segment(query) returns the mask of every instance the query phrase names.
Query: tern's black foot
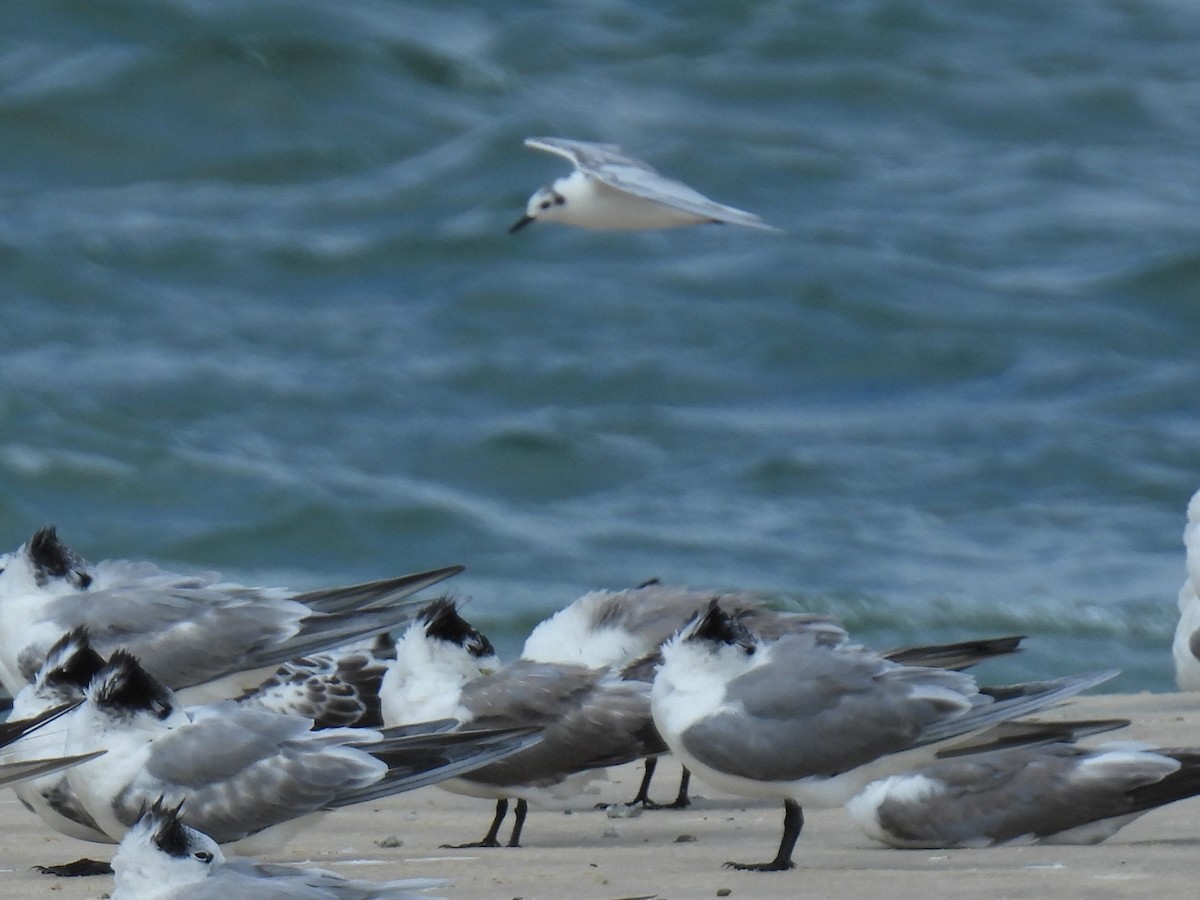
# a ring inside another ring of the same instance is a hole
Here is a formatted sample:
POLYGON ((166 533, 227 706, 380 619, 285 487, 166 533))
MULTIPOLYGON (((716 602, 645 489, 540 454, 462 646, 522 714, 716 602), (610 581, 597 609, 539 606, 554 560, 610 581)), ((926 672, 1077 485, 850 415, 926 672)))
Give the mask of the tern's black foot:
POLYGON ((689 808, 691 804, 690 798, 685 797, 681 797, 670 803, 665 803, 661 804, 648 799, 642 802, 643 808, 647 810, 681 810, 689 808))
POLYGON ((31 868, 42 874, 60 877, 83 877, 99 875, 113 875, 113 869, 108 862, 94 860, 89 858, 82 858, 73 862, 59 865, 43 866, 38 865, 31 868))
POLYGON ((794 863, 789 860, 782 861, 778 860, 774 860, 766 863, 740 863, 731 861, 725 863, 722 867, 742 871, 754 871, 761 872, 784 871, 794 868, 794 863))
POLYGON ((460 844, 442 844, 439 848, 446 849, 467 849, 490 848, 497 848, 503 846, 497 839, 486 839, 482 840, 460 844))

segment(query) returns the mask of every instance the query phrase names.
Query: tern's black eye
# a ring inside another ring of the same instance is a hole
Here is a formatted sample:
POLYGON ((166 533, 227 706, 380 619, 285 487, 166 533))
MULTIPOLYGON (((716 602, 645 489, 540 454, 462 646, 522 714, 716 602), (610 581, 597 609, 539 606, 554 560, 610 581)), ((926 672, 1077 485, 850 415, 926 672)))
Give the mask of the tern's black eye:
POLYGON ((562 206, 566 201, 564 196, 555 194, 554 201, 555 205, 562 206))
POLYGON ((539 203, 539 208, 544 210, 549 209, 551 205, 551 201, 546 200, 539 203))
POLYGON ((210 863, 213 859, 213 854, 208 851, 198 851, 193 854, 196 859, 206 864, 210 863))

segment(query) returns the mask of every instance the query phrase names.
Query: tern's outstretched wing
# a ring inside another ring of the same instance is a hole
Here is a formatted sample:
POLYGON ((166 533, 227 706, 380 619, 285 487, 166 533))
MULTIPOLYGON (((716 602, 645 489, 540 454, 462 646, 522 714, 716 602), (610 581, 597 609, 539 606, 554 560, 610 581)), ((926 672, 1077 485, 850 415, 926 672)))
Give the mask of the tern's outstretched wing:
POLYGON ((562 156, 572 162, 581 172, 614 189, 715 221, 771 231, 778 231, 755 214, 716 202, 683 183, 663 176, 646 163, 625 154, 618 145, 594 143, 549 137, 538 137, 525 139, 525 146, 562 156))

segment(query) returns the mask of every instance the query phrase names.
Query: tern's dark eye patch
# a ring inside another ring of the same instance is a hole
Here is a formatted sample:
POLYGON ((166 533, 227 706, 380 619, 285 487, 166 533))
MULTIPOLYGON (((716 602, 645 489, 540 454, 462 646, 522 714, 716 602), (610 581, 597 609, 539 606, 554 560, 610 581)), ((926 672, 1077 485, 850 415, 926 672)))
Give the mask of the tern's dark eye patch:
POLYGON ((539 208, 543 210, 549 209, 552 204, 550 200, 544 200, 539 204, 539 208))
POLYGON ((214 857, 212 853, 208 851, 197 851, 192 855, 198 860, 206 864, 211 863, 214 857))

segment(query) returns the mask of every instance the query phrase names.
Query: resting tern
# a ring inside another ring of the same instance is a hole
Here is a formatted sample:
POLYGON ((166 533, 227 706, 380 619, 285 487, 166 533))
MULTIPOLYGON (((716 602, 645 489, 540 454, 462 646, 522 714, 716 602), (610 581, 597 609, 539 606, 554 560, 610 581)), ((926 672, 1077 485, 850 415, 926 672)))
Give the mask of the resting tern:
POLYGON ((444 879, 410 879, 381 883, 346 879, 330 871, 286 865, 260 864, 249 858, 226 858, 216 840, 182 822, 178 806, 168 808, 159 800, 136 821, 122 840, 112 861, 116 881, 111 900, 437 900, 415 892, 448 885, 444 879))
POLYGON ((774 641, 761 640, 713 602, 663 648, 663 662, 654 681, 652 703, 655 725, 673 753, 698 776, 718 789, 739 795, 783 800, 785 812, 783 836, 776 857, 767 863, 727 863, 734 868, 771 872, 791 868, 793 850, 803 824, 801 805, 840 807, 869 782, 932 760, 939 749, 957 740, 972 737, 1003 721, 1038 711, 1114 676, 1114 672, 1004 689, 1001 700, 981 691, 969 675, 955 671, 898 665, 865 650, 822 646, 809 634, 788 634, 774 641))
POLYGON ((85 624, 97 649, 106 655, 119 646, 134 652, 145 667, 176 690, 192 688, 184 698, 189 702, 227 698, 258 684, 280 663, 326 647, 336 646, 404 624, 422 602, 408 599, 411 594, 462 571, 454 566, 383 581, 304 593, 231 584, 211 575, 177 575, 148 563, 115 560, 89 565, 48 527, 38 531, 28 543, 0 557, 0 616, 6 624, 0 635, 0 681, 14 697, 34 676, 51 644, 74 627, 85 624))
POLYGON ((188 798, 183 818, 221 843, 240 841, 306 815, 409 790, 455 776, 531 746, 538 740, 536 727, 432 733, 392 732, 345 728, 313 730, 311 720, 247 707, 230 702, 183 708, 171 690, 140 667, 133 655, 118 649, 88 685, 85 703, 69 715, 66 742, 67 753, 88 752, 101 746, 111 752, 76 768, 68 783, 99 829, 112 840, 120 840, 145 805, 162 796, 170 804, 188 798))
POLYGON ((604 669, 520 660, 498 669, 490 642, 460 617, 452 600, 431 603, 397 643, 397 657, 384 679, 382 698, 384 721, 391 724, 448 716, 476 727, 543 727, 542 740, 528 749, 441 785, 444 789, 497 800, 496 815, 483 841, 460 846, 499 846, 497 835, 511 798, 516 798, 515 823, 507 846, 518 847, 529 801, 574 796, 583 784, 601 775, 598 770, 665 751, 649 717, 649 684, 626 681, 604 669))
POLYGON ((1106 839, 1136 818, 1163 805, 1200 794, 1200 749, 1158 749, 1120 744, 1090 749, 1058 743, 1042 746, 1018 748, 947 760, 870 783, 845 805, 852 819, 871 837, 890 846, 909 848, 983 847, 1006 843, 1093 844, 1106 839))
MULTIPOLYGON (((704 591, 665 585, 654 579, 631 589, 590 591, 539 623, 524 642, 521 659, 619 669, 626 678, 650 682, 661 659, 660 646, 712 600, 761 638, 775 638, 790 633, 809 633, 822 645, 835 646, 849 645, 850 637, 832 616, 770 609, 759 594, 744 591, 724 592, 704 591)), ((1021 635, 926 646, 898 648, 883 653, 891 660, 912 665, 964 668, 994 657, 1018 651, 1021 635)), ((686 767, 674 802, 656 805, 647 795, 658 758, 649 756, 639 790, 629 805, 639 804, 648 808, 682 809, 689 805, 688 787, 690 775, 686 767)))

